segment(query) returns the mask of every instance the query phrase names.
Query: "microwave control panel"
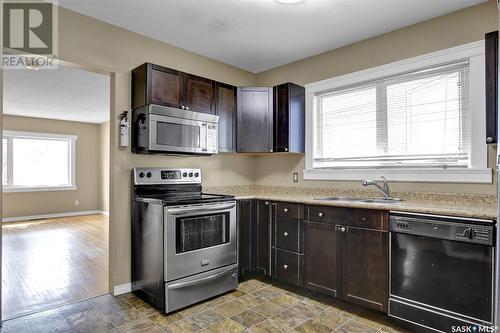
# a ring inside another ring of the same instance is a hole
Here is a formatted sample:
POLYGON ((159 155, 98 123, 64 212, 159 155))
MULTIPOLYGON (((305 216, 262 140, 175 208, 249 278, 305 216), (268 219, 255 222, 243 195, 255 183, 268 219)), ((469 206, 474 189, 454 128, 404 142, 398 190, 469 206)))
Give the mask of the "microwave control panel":
POLYGON ((210 122, 207 126, 207 151, 216 153, 218 150, 218 137, 217 135, 218 129, 216 124, 210 124, 210 122))

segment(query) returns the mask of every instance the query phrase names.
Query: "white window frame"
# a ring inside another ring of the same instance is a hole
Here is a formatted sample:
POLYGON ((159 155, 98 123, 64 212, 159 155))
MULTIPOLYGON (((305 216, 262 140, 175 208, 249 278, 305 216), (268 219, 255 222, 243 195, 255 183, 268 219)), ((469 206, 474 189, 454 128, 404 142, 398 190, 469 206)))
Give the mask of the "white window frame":
MULTIPOLYGON (((9 184, 3 186, 3 193, 26 192, 59 191, 66 191, 77 190, 76 181, 76 141, 79 136, 73 135, 46 133, 3 130, 3 138, 10 137, 18 138, 45 139, 62 139, 70 142, 69 148, 70 150, 69 172, 70 176, 70 184, 65 186, 36 186, 32 187, 24 186, 12 186, 13 172, 13 164, 12 155, 7 155, 7 162, 8 166, 7 170, 8 174, 7 176, 9 184)), ((7 144, 12 146, 12 140, 8 140, 7 144)), ((8 151, 12 151, 12 147, 10 147, 8 151)))
POLYGON ((491 183, 493 178, 492 170, 487 167, 488 159, 485 139, 486 133, 485 124, 486 120, 485 101, 485 78, 484 41, 480 41, 424 55, 353 73, 316 82, 306 85, 306 145, 305 150, 306 168, 303 172, 303 179, 308 180, 359 180, 365 178, 379 179, 382 175, 393 181, 430 182, 485 183, 491 183), (399 74, 463 60, 469 60, 470 74, 471 131, 471 168, 377 168, 355 169, 313 169, 313 152, 316 96, 326 92, 353 85, 397 75, 399 74))

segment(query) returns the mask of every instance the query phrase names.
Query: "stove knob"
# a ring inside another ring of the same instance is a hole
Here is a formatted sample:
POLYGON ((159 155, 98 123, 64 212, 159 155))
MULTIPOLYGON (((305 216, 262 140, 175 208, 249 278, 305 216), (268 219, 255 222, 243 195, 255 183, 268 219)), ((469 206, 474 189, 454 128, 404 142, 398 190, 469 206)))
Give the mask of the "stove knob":
POLYGON ((473 239, 476 235, 476 232, 471 228, 467 228, 465 231, 464 229, 463 236, 469 239, 473 239))
POLYGON ((152 173, 150 172, 149 172, 146 174, 147 178, 151 178, 152 177, 152 173))
POLYGON ((199 173, 195 173, 194 176, 195 177, 199 177, 199 173))
POLYGON ((193 177, 193 173, 191 173, 193 172, 189 173, 189 177, 193 177))
POLYGON ((182 175, 184 178, 188 176, 187 172, 184 172, 182 175))
POLYGON ((144 172, 140 172, 139 175, 140 178, 143 178, 145 176, 144 172))

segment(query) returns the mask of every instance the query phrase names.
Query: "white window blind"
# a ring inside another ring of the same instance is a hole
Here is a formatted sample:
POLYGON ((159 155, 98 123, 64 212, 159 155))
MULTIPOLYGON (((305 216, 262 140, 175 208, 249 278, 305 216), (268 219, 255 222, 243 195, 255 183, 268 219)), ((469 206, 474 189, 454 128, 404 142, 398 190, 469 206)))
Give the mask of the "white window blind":
POLYGON ((313 151, 313 168, 378 168, 419 167, 466 168, 470 166, 471 132, 470 128, 469 61, 454 63, 403 74, 340 89, 317 95, 314 107, 315 111, 313 133, 314 138, 313 151))

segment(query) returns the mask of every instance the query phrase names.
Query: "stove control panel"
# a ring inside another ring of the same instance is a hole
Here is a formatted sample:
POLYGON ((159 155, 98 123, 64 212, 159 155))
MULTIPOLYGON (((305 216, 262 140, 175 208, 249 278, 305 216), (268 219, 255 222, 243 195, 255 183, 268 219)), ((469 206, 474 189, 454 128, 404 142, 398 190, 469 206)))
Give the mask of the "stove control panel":
POLYGON ((161 184, 190 183, 201 183, 201 169, 178 169, 156 168, 134 168, 133 171, 134 185, 161 184))

